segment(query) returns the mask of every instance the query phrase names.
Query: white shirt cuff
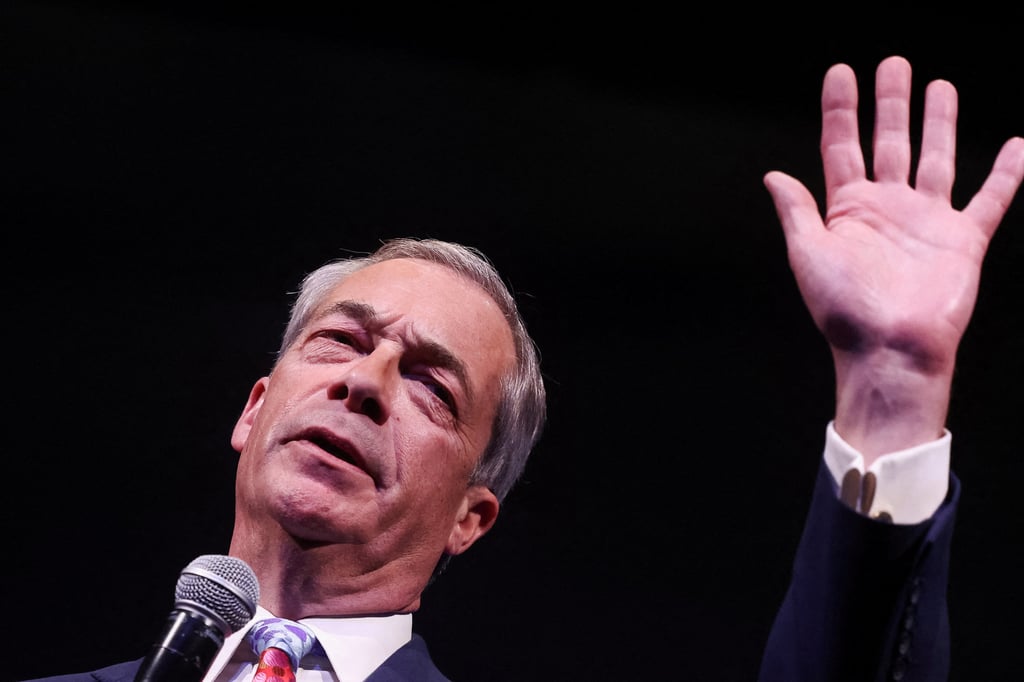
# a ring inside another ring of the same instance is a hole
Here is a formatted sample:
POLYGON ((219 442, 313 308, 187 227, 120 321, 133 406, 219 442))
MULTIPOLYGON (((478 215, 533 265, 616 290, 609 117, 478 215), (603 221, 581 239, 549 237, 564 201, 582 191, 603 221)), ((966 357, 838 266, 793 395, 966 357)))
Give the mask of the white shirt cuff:
POLYGON ((897 524, 915 524, 930 518, 941 504, 947 493, 950 467, 951 435, 947 428, 939 439, 878 457, 865 472, 863 455, 843 440, 834 428, 834 421, 827 425, 824 458, 838 489, 845 475, 854 468, 862 475, 869 471, 874 473, 878 485, 869 509, 859 511, 873 518, 886 514, 897 524))

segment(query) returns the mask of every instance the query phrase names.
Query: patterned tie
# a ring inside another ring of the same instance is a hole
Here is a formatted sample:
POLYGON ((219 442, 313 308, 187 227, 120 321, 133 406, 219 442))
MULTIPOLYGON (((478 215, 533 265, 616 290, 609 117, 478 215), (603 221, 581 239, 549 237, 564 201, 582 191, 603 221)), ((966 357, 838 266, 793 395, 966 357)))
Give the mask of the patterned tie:
POLYGON ((259 661, 253 682, 295 682, 295 673, 302 658, 312 650, 317 643, 314 633, 301 623, 280 618, 270 618, 257 622, 247 635, 253 650, 259 657, 259 661))

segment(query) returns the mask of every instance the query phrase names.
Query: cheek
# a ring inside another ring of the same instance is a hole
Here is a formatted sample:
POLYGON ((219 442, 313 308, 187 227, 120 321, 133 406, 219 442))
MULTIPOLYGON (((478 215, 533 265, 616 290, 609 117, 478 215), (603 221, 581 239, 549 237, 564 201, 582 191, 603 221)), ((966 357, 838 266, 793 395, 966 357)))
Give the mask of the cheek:
POLYGON ((409 476, 414 483, 427 489, 434 488, 435 496, 443 490, 447 490, 468 484, 469 475, 475 465, 476 459, 473 440, 460 433, 427 434, 421 429, 412 430, 401 428, 395 442, 399 476, 409 476))
POLYGON ((296 390, 287 385, 276 385, 273 390, 268 390, 263 399, 258 411, 253 417, 246 442, 248 447, 255 450, 268 448, 272 443, 278 430, 284 427, 299 398, 296 390), (280 398, 291 394, 292 398, 280 398))
MULTIPOLYGON (((449 437, 415 445, 410 448, 400 447, 398 454, 399 477, 404 483, 403 487, 410 498, 417 500, 413 504, 421 509, 422 514, 434 517, 449 516, 461 501, 467 487, 474 460, 462 447, 462 442, 455 442, 449 437)), ((402 445, 412 445, 409 438, 402 445)))
POLYGON ((259 411, 253 418, 241 444, 238 467, 239 481, 244 480, 249 487, 257 487, 263 474, 272 474, 272 467, 275 449, 276 431, 286 411, 283 407, 275 404, 271 399, 263 403, 259 411))

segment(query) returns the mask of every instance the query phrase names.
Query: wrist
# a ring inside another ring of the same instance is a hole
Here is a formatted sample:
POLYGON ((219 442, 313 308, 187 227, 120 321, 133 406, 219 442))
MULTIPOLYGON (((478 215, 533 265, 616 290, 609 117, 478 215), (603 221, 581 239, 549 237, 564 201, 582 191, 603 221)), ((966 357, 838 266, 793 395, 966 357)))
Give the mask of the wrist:
POLYGON ((952 370, 938 371, 932 366, 927 372, 912 358, 903 353, 889 349, 878 349, 866 354, 834 353, 836 373, 836 407, 835 428, 844 440, 863 454, 867 467, 880 455, 905 449, 940 438, 944 433, 949 404, 952 370))

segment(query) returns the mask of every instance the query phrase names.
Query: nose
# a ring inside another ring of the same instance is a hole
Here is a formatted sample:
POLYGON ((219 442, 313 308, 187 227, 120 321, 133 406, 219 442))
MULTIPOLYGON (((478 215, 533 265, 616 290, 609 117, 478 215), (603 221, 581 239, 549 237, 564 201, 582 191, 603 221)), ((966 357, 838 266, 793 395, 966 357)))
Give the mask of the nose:
POLYGON ((384 424, 389 419, 396 383, 400 379, 398 367, 398 354, 382 345, 375 348, 369 353, 358 359, 346 363, 337 381, 331 388, 331 399, 342 400, 350 411, 367 416, 377 424, 384 424))

